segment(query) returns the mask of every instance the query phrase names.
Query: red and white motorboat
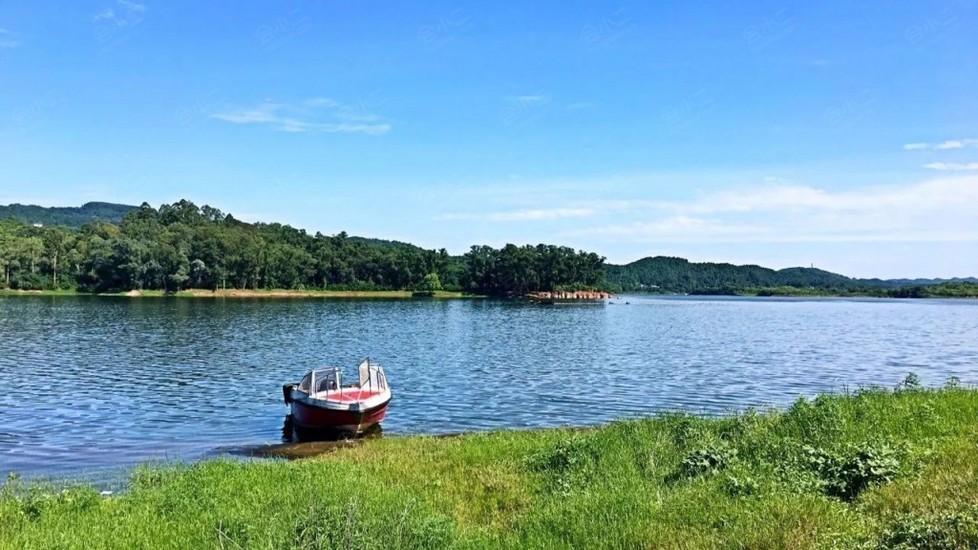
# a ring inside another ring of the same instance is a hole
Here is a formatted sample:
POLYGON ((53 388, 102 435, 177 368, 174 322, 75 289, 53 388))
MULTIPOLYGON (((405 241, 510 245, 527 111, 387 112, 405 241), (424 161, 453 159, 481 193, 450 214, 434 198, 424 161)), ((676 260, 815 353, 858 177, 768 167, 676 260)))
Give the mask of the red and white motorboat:
POLYGON ((300 429, 333 432, 341 434, 356 435, 381 422, 385 415, 392 396, 383 368, 377 364, 373 364, 367 357, 358 366, 358 382, 343 386, 340 369, 335 367, 315 369, 306 374, 298 384, 285 384, 283 390, 285 403, 290 406, 294 426, 300 429))

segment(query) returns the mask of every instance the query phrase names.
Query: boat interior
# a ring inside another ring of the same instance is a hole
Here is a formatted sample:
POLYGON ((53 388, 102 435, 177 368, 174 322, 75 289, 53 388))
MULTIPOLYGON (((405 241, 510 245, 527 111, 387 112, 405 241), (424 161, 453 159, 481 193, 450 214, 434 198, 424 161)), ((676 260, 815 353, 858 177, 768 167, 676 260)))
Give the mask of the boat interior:
POLYGON ((366 400, 389 391, 385 374, 380 365, 370 363, 369 359, 364 359, 357 367, 357 381, 343 385, 342 370, 337 367, 326 367, 312 370, 304 376, 299 385, 298 389, 309 394, 312 398, 347 403, 353 403, 366 400))

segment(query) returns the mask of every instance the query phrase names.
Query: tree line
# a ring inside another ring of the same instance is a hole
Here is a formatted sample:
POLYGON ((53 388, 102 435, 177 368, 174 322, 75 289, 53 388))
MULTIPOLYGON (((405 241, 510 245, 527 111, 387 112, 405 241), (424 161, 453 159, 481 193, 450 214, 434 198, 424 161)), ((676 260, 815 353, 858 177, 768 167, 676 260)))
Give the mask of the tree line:
POLYGON ((754 265, 739 266, 722 263, 693 263, 681 258, 651 257, 625 265, 606 265, 599 255, 548 244, 502 247, 474 246, 464 255, 450 255, 445 249, 427 250, 405 243, 347 236, 314 234, 277 223, 245 223, 217 209, 184 200, 156 208, 92 203, 77 209, 49 209, 47 221, 69 216, 76 221, 94 216, 112 216, 117 222, 97 221, 85 223, 78 228, 0 218, 0 289, 59 289, 104 292, 146 289, 172 292, 187 289, 453 290, 493 296, 521 295, 528 292, 593 289, 615 292, 787 295, 850 294, 898 297, 943 297, 978 296, 978 286, 973 279, 944 281, 856 279, 814 268, 770 269, 754 265))
POLYGON ((978 285, 972 280, 949 281, 857 279, 815 268, 798 267, 775 270, 755 265, 737 265, 710 262, 694 263, 682 258, 657 256, 643 259, 624 265, 606 265, 606 277, 608 284, 625 292, 680 293, 712 295, 756 294, 762 296, 785 295, 863 295, 883 297, 967 297, 978 296, 978 285))
POLYGON ((427 250, 409 244, 352 237, 343 232, 336 235, 308 234, 303 230, 276 223, 246 223, 207 205, 202 207, 185 200, 155 208, 145 204, 127 213, 119 223, 89 222, 77 230, 60 226, 39 226, 12 219, 0 220, 0 287, 14 289, 73 289, 96 292, 148 289, 172 292, 189 289, 455 290, 495 296, 517 295, 536 290, 599 288, 604 284, 604 259, 595 254, 552 245, 490 247, 474 246, 463 256, 450 255, 445 249, 427 250))

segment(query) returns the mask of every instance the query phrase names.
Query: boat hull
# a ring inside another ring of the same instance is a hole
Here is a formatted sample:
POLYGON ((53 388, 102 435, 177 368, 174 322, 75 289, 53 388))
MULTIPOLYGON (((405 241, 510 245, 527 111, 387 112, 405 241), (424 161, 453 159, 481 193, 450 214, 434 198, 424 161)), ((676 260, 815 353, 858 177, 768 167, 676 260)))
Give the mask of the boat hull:
POLYGON ((361 410, 341 410, 320 406, 300 400, 293 400, 290 404, 293 421, 295 426, 300 429, 322 431, 333 431, 341 433, 360 434, 383 420, 390 402, 389 398, 388 400, 377 406, 361 410))

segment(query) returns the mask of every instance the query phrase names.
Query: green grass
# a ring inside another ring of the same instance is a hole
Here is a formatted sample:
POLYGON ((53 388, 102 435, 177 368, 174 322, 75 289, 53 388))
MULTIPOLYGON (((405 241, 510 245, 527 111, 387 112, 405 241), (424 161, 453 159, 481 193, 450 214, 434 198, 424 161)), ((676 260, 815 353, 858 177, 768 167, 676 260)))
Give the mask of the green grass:
POLYGON ((589 430, 501 431, 448 438, 390 437, 368 441, 319 458, 297 461, 208 461, 189 466, 148 467, 135 471, 129 491, 105 499, 86 486, 57 492, 13 479, 0 492, 0 548, 773 548, 978 548, 978 390, 957 388, 919 389, 911 379, 900 391, 866 390, 850 395, 801 400, 785 411, 753 412, 713 419, 679 414, 619 422, 589 430))
POLYGON ((0 288, 0 296, 28 296, 32 295, 45 296, 75 296, 84 294, 75 290, 69 289, 47 290, 16 290, 0 288))

